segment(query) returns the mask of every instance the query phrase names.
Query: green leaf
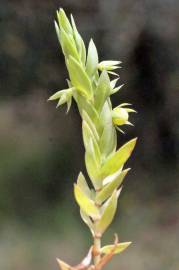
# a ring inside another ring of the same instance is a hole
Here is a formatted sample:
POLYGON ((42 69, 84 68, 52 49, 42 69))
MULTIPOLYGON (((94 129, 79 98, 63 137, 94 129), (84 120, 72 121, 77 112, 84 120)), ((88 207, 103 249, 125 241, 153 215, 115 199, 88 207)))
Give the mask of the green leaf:
MULTIPOLYGON (((102 124, 99 117, 99 114, 94 107, 94 105, 88 100, 83 96, 81 95, 77 95, 75 92, 73 96, 78 106, 79 111, 82 118, 83 118, 83 111, 85 111, 87 113, 94 124, 99 135, 100 134, 101 134, 103 129, 102 124)), ((87 120, 86 122, 88 122, 87 120)))
POLYGON ((68 58, 70 55, 74 57, 75 59, 79 59, 79 57, 76 47, 73 37, 66 34, 66 32, 62 29, 61 28, 60 34, 60 38, 61 44, 63 51, 64 55, 68 58))
MULTIPOLYGON (((116 249, 115 248, 114 254, 118 254, 125 250, 131 243, 132 242, 125 242, 117 244, 116 249)), ((101 253, 106 254, 107 254, 111 253, 112 249, 113 251, 114 245, 107 245, 105 246, 100 249, 101 253)))
POLYGON ((113 152, 116 148, 117 141, 116 132, 114 126, 112 122, 110 104, 107 102, 105 102, 100 117, 100 121, 103 127, 102 136, 101 134, 100 143, 100 150, 103 155, 104 160, 105 160, 107 156, 113 152))
POLYGON ((97 165, 97 164, 93 157, 89 152, 85 152, 85 163, 88 174, 95 188, 96 189, 100 189, 102 186, 102 181, 99 177, 98 179, 100 169, 97 165))
POLYGON ((104 210, 99 221, 98 221, 96 225, 96 229, 98 233, 103 234, 104 232, 108 227, 111 223, 114 217, 117 207, 118 194, 116 190, 115 190, 112 195, 111 197, 106 204, 104 208, 104 210))
POLYGON ((58 91, 54 94, 51 96, 50 96, 48 100, 50 101, 58 99, 60 99, 63 94, 72 94, 72 91, 76 88, 73 87, 71 88, 70 88, 58 91))
POLYGON ((59 43, 61 44, 61 40, 60 31, 59 27, 56 21, 54 21, 56 33, 58 38, 59 43))
POLYGON ((98 144, 94 135, 92 131, 86 121, 83 120, 82 124, 83 138, 84 143, 86 151, 92 155, 93 157, 98 166, 100 162, 100 150, 98 144))
POLYGON ((68 113, 71 107, 72 102, 72 98, 70 97, 67 101, 67 109, 66 113, 68 113))
POLYGON ((99 79, 97 87, 95 94, 95 109, 96 107, 97 111, 101 111, 102 108, 107 98, 110 94, 110 88, 111 90, 110 84, 110 80, 108 75, 106 71, 103 71, 100 76, 99 79))
POLYGON ((67 102, 67 95, 64 93, 60 98, 57 104, 56 108, 57 108, 67 102))
POLYGON ((71 22, 72 24, 74 37, 78 51, 80 55, 81 60, 84 66, 85 66, 86 60, 86 50, 84 42, 82 38, 77 29, 73 16, 71 14, 71 22))
POLYGON ((103 187, 101 191, 97 193, 96 200, 97 203, 102 203, 111 196, 115 189, 119 189, 118 188, 121 184, 124 178, 130 169, 127 169, 123 171, 120 170, 115 174, 112 176, 112 181, 108 183, 108 184, 103 187))
POLYGON ((86 196, 85 194, 77 184, 74 184, 74 194, 77 202, 82 210, 89 216, 90 216, 95 219, 99 218, 99 211, 98 209, 95 205, 94 201, 93 201, 86 196))
POLYGON ((80 213, 81 217, 86 225, 89 227, 92 234, 94 237, 94 225, 91 220, 89 216, 81 209, 80 208, 80 213))
POLYGON ((96 71, 97 70, 98 60, 98 55, 96 47, 92 39, 91 39, 89 43, 88 52, 86 66, 86 71, 88 74, 88 75, 92 77, 96 71))
POLYGON ((79 34, 81 46, 80 49, 80 53, 79 51, 81 59, 81 60, 84 66, 85 66, 86 60, 86 49, 85 44, 80 34, 79 34))
POLYGON ((111 88, 114 89, 114 88, 116 85, 116 84, 119 79, 120 78, 115 78, 117 79, 112 80, 110 83, 111 88))
POLYGON ((73 85, 77 90, 78 91, 83 95, 87 97, 88 99, 92 99, 93 95, 92 88, 90 80, 88 76, 82 67, 74 58, 70 56, 67 62, 68 64, 68 69, 71 81, 73 85))
POLYGON ((119 170, 122 165, 127 161, 131 154, 135 146, 137 138, 131 140, 125 144, 116 152, 107 160, 101 169, 101 172, 100 177, 103 179, 108 176, 114 173, 118 170, 119 170))
POLYGON ((111 90, 111 94, 114 94, 120 90, 124 85, 125 84, 123 84, 119 86, 115 88, 114 88, 111 90))
POLYGON ((90 188, 89 188, 85 178, 83 174, 81 173, 83 172, 80 172, 77 179, 77 184, 80 188, 82 191, 83 192, 90 198, 91 196, 91 192, 90 188))
POLYGON ((84 109, 82 112, 82 116, 83 120, 85 120, 94 136, 97 142, 98 140, 99 142, 99 135, 96 129, 96 127, 92 121, 88 114, 84 109))
POLYGON ((70 23, 63 9, 61 7, 59 11, 57 11, 57 16, 60 27, 61 28, 63 28, 66 33, 71 34, 72 34, 72 28, 70 23))

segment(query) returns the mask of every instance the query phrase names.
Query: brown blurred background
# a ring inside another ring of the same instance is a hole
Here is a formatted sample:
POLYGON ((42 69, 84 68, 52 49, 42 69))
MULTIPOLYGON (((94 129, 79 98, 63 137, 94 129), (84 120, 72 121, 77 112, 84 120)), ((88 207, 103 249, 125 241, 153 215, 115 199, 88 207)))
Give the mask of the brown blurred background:
POLYGON ((113 96, 113 105, 123 102, 131 102, 139 113, 131 117, 135 127, 126 129, 126 135, 119 135, 119 145, 135 136, 139 137, 136 149, 128 164, 132 169, 124 184, 115 221, 104 237, 104 244, 113 240, 113 232, 118 232, 121 241, 132 241, 133 245, 121 255, 116 256, 107 269, 140 270, 179 270, 179 166, 179 69, 178 56, 179 34, 178 30, 179 16, 179 2, 175 0, 150 0, 146 1, 118 0, 67 0, 63 1, 41 0, 0 0, 0 7, 0 162, 0 270, 47 270, 58 269, 55 258, 60 257, 75 265, 85 254, 91 242, 90 234, 80 218, 78 208, 74 201, 72 187, 80 169, 84 171, 83 150, 80 119, 74 103, 68 117, 65 113, 65 108, 55 110, 55 104, 45 102, 47 98, 57 90, 63 89, 66 85, 67 74, 62 53, 57 40, 53 24, 56 8, 63 7, 68 14, 73 13, 80 31, 87 45, 92 36, 98 48, 100 60, 121 60, 124 68, 120 71, 121 81, 126 84, 121 92, 113 96))

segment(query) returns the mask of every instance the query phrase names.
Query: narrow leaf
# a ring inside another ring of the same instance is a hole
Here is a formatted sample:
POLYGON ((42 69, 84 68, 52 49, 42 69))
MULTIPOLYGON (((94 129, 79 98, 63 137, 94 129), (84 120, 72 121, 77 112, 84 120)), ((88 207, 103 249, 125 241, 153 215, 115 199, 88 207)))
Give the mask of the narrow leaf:
POLYGON ((102 181, 99 177, 98 179, 100 169, 97 165, 96 162, 90 153, 86 152, 85 153, 85 163, 88 174, 95 188, 96 189, 100 189, 102 186, 102 181))
MULTIPOLYGON (((126 249, 131 243, 132 242, 125 242, 117 244, 117 246, 114 252, 114 254, 116 254, 120 253, 126 249)), ((107 245, 101 248, 101 253, 105 254, 109 254, 113 248, 115 246, 113 245, 107 245)))
POLYGON ((114 88, 116 84, 119 79, 119 78, 112 80, 110 83, 112 90, 114 88))
POLYGON ((114 94, 120 90, 124 85, 124 84, 121 85, 111 90, 111 94, 114 94))
POLYGON ((111 196, 115 189, 118 189, 127 173, 128 173, 129 169, 127 169, 121 172, 120 170, 115 176, 114 174, 114 178, 110 183, 103 187, 103 189, 99 192, 97 193, 96 200, 99 203, 101 203, 111 196))
POLYGON ((73 16, 71 14, 71 22, 72 24, 74 37, 78 51, 80 55, 81 60, 84 66, 85 66, 86 60, 86 50, 84 42, 82 38, 77 29, 73 16))
POLYGON ((75 89, 73 88, 74 87, 70 88, 58 91, 54 94, 51 96, 50 96, 48 100, 50 101, 58 99, 63 95, 61 94, 67 93, 71 93, 72 95, 72 91, 75 89))
POLYGON ((135 146, 137 138, 131 140, 125 144, 114 154, 107 160, 101 169, 101 178, 103 179, 108 176, 114 173, 127 161, 131 154, 135 146))
POLYGON ((82 125, 83 139, 86 151, 92 155, 98 166, 99 164, 100 166, 100 150, 98 144, 94 135, 92 131, 86 121, 83 120, 82 125))
POLYGON ((94 236, 94 225, 91 220, 89 216, 81 209, 80 208, 80 213, 81 217, 86 225, 88 226, 93 236, 94 236))
POLYGON ((98 111, 102 111, 101 110, 107 98, 110 94, 110 88, 111 90, 110 84, 110 80, 108 75, 106 71, 103 71, 101 74, 99 79, 97 88, 95 94, 95 106, 98 111))
POLYGON ((109 103, 106 101, 103 107, 100 117, 100 122, 102 123, 103 129, 102 134, 100 140, 100 150, 103 155, 104 159, 116 149, 117 140, 116 133, 114 126, 112 122, 111 113, 111 109, 109 103))
POLYGON ((60 27, 64 29, 64 31, 70 34, 72 34, 72 28, 70 23, 63 9, 61 7, 59 11, 57 11, 57 16, 59 23, 60 27))
POLYGON ((62 49, 63 49, 63 53, 64 53, 66 57, 69 57, 70 55, 74 57, 75 59, 79 59, 79 57, 76 47, 73 37, 66 34, 66 32, 62 29, 61 28, 60 34, 60 38, 62 49))
POLYGON ((98 209, 95 205, 94 201, 93 201, 86 196, 81 189, 77 184, 74 184, 74 193, 76 200, 80 207, 85 213, 93 218, 99 218, 99 213, 98 209))
POLYGON ((73 85, 81 94, 85 96, 89 99, 91 99, 93 94, 92 92, 92 88, 91 83, 88 76, 82 67, 74 58, 70 56, 68 62, 67 60, 68 65, 68 69, 71 81, 73 85))
POLYGON ((89 44, 88 51, 86 66, 86 72, 87 72, 89 76, 93 76, 96 70, 97 70, 98 60, 98 55, 96 47, 92 39, 91 39, 89 44))
POLYGON ((71 270, 71 266, 61 260, 57 258, 57 261, 61 269, 62 270, 71 270))
POLYGON ((59 43, 61 44, 60 30, 58 25, 56 21, 54 21, 56 33, 58 38, 59 43))
POLYGON ((84 109, 82 112, 82 117, 86 122, 90 128, 92 133, 93 133, 94 137, 95 137, 96 141, 99 141, 99 135, 96 129, 96 127, 92 121, 88 114, 84 109))
POLYGON ((83 172, 80 172, 77 179, 77 184, 82 191, 83 192, 90 198, 91 196, 91 192, 90 188, 89 188, 85 178, 83 174, 81 173, 83 172))
POLYGON ((107 204, 106 205, 106 206, 99 221, 96 225, 96 230, 99 232, 97 233, 103 234, 104 232, 108 227, 111 223, 114 217, 117 207, 117 203, 118 195, 116 190, 115 190, 112 195, 107 204))

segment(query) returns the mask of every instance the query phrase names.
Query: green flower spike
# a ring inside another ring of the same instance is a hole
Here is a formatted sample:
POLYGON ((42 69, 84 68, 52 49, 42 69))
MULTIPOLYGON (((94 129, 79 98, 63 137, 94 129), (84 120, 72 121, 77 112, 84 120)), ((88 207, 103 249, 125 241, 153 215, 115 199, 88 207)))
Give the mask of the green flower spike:
POLYGON ((62 270, 101 270, 114 255, 120 253, 129 246, 131 242, 118 243, 118 238, 116 234, 114 244, 101 247, 101 238, 112 222, 116 212, 118 200, 122 187, 122 182, 130 169, 123 169, 125 164, 129 158, 136 144, 136 138, 129 141, 117 150, 117 137, 116 130, 123 125, 132 125, 129 121, 129 113, 135 112, 133 109, 129 108, 130 104, 124 103, 113 109, 110 96, 120 90, 123 85, 116 86, 120 76, 115 72, 120 67, 121 61, 103 61, 99 62, 97 49, 93 40, 90 40, 87 51, 83 40, 77 29, 73 16, 71 14, 71 22, 67 17, 63 9, 57 10, 57 20, 55 24, 56 33, 61 46, 69 76, 67 88, 57 92, 50 97, 49 100, 57 100, 57 107, 67 103, 67 111, 69 111, 72 100, 76 102, 82 121, 82 132, 85 151, 85 163, 87 172, 91 182, 90 188, 88 182, 80 171, 77 181, 74 185, 74 196, 80 208, 80 213, 83 220, 89 228, 91 232, 93 240, 93 244, 84 260, 76 266, 72 266, 58 259, 58 263, 62 270), (118 77, 112 80, 110 79, 111 74, 118 77))

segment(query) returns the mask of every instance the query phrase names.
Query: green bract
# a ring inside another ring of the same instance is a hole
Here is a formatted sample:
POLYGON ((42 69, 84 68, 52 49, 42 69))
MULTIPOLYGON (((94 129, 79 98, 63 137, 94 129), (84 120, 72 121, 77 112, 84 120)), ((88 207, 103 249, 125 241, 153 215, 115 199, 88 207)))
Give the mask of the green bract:
POLYGON ((57 20, 55 23, 55 27, 57 34, 65 59, 66 66, 69 74, 68 85, 66 89, 58 91, 49 98, 49 100, 57 100, 57 107, 67 102, 67 111, 69 111, 72 100, 76 102, 82 121, 82 131, 85 150, 85 162, 86 168, 92 187, 91 189, 83 174, 79 174, 76 185, 74 183, 74 192, 75 198, 80 208, 80 213, 83 220, 90 229, 95 242, 88 253, 87 257, 79 265, 72 267, 60 260, 58 260, 62 270, 79 269, 91 269, 100 270, 114 254, 119 253, 129 246, 130 242, 122 243, 116 242, 112 245, 105 246, 101 249, 101 237, 113 220, 117 207, 117 202, 121 189, 121 185, 129 169, 122 169, 129 158, 136 144, 136 139, 132 139, 117 150, 117 130, 123 132, 119 127, 126 125, 132 125, 129 121, 129 113, 136 111, 128 107, 132 104, 125 103, 121 104, 115 108, 112 107, 110 96, 120 90, 123 85, 116 86, 119 79, 118 73, 113 72, 120 67, 121 62, 112 60, 104 61, 99 62, 97 49, 93 40, 90 40, 87 51, 83 40, 77 29, 73 16, 71 14, 71 22, 67 17, 63 9, 60 9, 57 13, 57 20))

